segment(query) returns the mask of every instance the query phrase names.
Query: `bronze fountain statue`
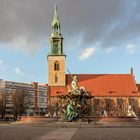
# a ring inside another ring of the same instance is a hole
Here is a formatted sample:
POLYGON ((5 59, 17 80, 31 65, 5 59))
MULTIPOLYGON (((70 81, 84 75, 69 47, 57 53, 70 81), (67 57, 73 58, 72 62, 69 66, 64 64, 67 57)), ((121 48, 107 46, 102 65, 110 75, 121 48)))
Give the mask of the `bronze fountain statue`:
POLYGON ((83 117, 90 114, 91 108, 90 103, 87 101, 92 98, 94 98, 83 88, 85 87, 78 87, 78 81, 76 76, 72 77, 72 74, 71 76, 73 79, 71 83, 71 88, 69 88, 67 94, 63 95, 65 94, 58 95, 58 98, 60 98, 62 102, 61 107, 61 111, 60 113, 64 120, 68 121, 69 122, 73 121, 79 118, 79 117, 83 117))

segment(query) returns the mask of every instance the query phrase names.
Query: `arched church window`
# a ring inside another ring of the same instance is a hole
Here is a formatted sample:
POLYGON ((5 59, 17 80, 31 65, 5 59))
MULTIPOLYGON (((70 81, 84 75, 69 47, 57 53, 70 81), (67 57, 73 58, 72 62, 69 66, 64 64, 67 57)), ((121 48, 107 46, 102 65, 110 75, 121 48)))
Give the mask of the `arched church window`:
POLYGON ((58 76, 59 75, 55 74, 55 83, 58 83, 58 76))
POLYGON ((57 60, 54 64, 54 69, 55 71, 59 71, 59 62, 57 60))

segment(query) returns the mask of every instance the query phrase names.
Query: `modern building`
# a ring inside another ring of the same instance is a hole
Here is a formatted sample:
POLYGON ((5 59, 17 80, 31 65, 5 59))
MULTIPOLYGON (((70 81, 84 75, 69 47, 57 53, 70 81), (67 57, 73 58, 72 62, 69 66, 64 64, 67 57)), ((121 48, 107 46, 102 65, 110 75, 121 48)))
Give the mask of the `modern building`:
MULTIPOLYGON (((123 110, 124 112, 128 109, 128 105, 132 105, 134 109, 138 111, 140 107, 140 84, 136 84, 135 78, 133 72, 133 68, 131 68, 130 73, 124 74, 75 74, 76 77, 77 76, 79 88, 81 86, 85 88, 94 98, 91 100, 91 104, 97 105, 106 108, 106 110, 109 110, 113 105, 117 108, 123 110)), ((48 55, 48 86, 49 90, 48 94, 50 103, 53 105, 57 103, 58 102, 57 95, 67 93, 68 88, 71 87, 72 78, 75 75, 68 74, 65 73, 66 67, 66 55, 63 51, 63 36, 62 38, 60 23, 58 17, 58 11, 56 6, 55 5, 54 18, 52 24, 52 32, 50 38, 50 45, 51 43, 50 49, 51 47, 50 52, 48 55)))
POLYGON ((6 95, 7 103, 6 105, 7 109, 11 109, 13 105, 11 99, 11 93, 15 92, 17 90, 21 90, 25 92, 29 95, 30 105, 30 109, 32 109, 36 112, 42 112, 44 111, 45 113, 47 106, 47 98, 48 86, 47 84, 41 85, 40 86, 37 82, 29 83, 31 84, 27 83, 15 82, 11 81, 7 81, 0 79, 0 91, 3 91, 6 95))

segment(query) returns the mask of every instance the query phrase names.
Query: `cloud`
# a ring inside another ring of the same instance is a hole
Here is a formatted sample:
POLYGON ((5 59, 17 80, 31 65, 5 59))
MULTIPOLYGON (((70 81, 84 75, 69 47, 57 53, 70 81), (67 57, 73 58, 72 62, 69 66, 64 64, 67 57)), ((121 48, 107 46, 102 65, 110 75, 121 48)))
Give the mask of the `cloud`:
POLYGON ((11 47, 16 49, 16 51, 20 51, 31 54, 35 54, 38 50, 40 47, 38 47, 39 46, 41 45, 38 43, 38 46, 37 45, 37 43, 30 41, 32 42, 28 42, 27 38, 24 36, 19 36, 15 38, 14 37, 10 45, 13 46, 11 47))
POLYGON ((127 47, 126 46, 128 53, 130 53, 131 54, 135 52, 136 48, 135 44, 131 43, 129 43, 127 47))
POLYGON ((0 66, 3 66, 4 64, 2 60, 0 60, 0 66))
POLYGON ((0 71, 4 69, 5 69, 5 65, 3 61, 1 59, 0 62, 0 71))
MULTIPOLYGON (((62 34, 64 37, 64 47, 73 46, 77 46, 76 42, 72 42, 72 38, 76 38, 82 34, 82 39, 80 43, 86 48, 87 46, 96 44, 96 42, 100 42, 103 49, 113 46, 114 47, 122 46, 129 41, 140 39, 140 1, 138 0, 85 0, 58 0, 59 18, 61 22, 62 34)), ((37 52, 43 46, 42 43, 47 44, 49 35, 51 34, 51 23, 53 19, 53 13, 54 1, 50 0, 4 0, 0 0, 0 18, 1 16, 0 25, 0 43, 8 43, 11 48, 17 50, 21 52, 26 52, 33 53, 37 52), (13 45, 13 42, 16 43, 16 45, 13 45)))
POLYGON ((30 75, 29 75, 22 70, 20 69, 22 68, 17 67, 13 69, 14 75, 15 73, 16 78, 18 78, 18 80, 22 81, 26 81, 26 82, 31 80, 31 79, 30 75))
POLYGON ((91 48, 87 48, 82 51, 79 58, 81 60, 88 59, 89 58, 95 53, 96 49, 97 48, 89 47, 91 48))
POLYGON ((113 50, 113 47, 108 47, 110 48, 106 48, 105 51, 107 54, 111 54, 113 50))
POLYGON ((24 73, 19 69, 21 68, 16 67, 14 70, 15 74, 20 76, 24 76, 24 73))

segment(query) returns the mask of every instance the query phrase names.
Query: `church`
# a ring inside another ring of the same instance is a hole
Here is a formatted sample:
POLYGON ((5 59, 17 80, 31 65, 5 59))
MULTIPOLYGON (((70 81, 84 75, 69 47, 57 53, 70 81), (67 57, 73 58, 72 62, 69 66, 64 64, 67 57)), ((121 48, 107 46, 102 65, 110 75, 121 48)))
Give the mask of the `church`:
POLYGON ((59 94, 66 94, 68 90, 71 86, 71 83, 73 79, 72 77, 75 76, 77 77, 79 87, 84 87, 94 98, 91 99, 91 104, 94 108, 94 112, 96 115, 100 115, 103 109, 107 110, 110 115, 120 114, 124 116, 128 108, 128 104, 132 106, 135 112, 139 113, 140 107, 140 84, 136 84, 135 77, 133 73, 133 68, 130 69, 130 73, 124 74, 66 74, 66 55, 63 51, 63 37, 61 33, 61 29, 60 22, 58 17, 58 13, 57 6, 55 6, 54 14, 54 18, 52 24, 52 30, 51 35, 49 39, 50 43, 50 52, 49 52, 47 57, 48 63, 48 94, 49 104, 56 106, 55 105, 55 104, 59 104, 59 101, 57 97, 59 94))

